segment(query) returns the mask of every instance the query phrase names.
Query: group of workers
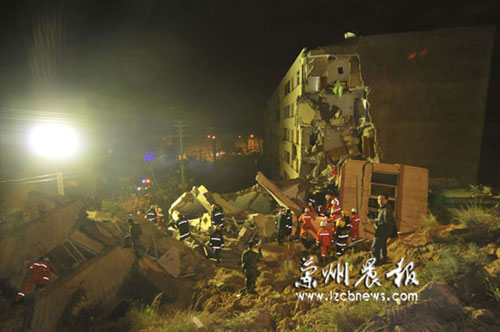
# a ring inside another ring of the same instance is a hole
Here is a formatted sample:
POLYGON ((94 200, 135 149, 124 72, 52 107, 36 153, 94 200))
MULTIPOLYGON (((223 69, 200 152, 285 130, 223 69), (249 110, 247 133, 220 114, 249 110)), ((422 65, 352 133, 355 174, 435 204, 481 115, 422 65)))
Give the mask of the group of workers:
MULTIPOLYGON (((309 249, 314 243, 321 249, 321 260, 325 261, 328 254, 335 247, 336 256, 342 256, 347 248, 349 236, 353 242, 358 239, 360 218, 357 210, 353 208, 350 215, 342 210, 338 198, 326 194, 324 203, 318 204, 317 196, 309 198, 308 205, 298 219, 297 232, 302 243, 309 249), (312 222, 319 217, 320 220, 320 228, 316 229, 312 222)), ((372 245, 372 255, 376 260, 376 265, 386 264, 387 260, 387 251, 386 247, 388 238, 397 236, 397 229, 395 225, 394 217, 386 195, 379 195, 378 202, 380 207, 377 218, 373 221, 375 228, 375 235, 372 245)), ((241 265, 246 277, 246 293, 255 294, 255 285, 258 274, 257 263, 262 257, 262 252, 257 241, 253 238, 248 244, 248 249, 243 252, 241 259, 241 265)), ((17 295, 15 302, 21 301, 33 286, 43 286, 50 280, 51 272, 49 259, 42 256, 29 265, 29 274, 23 288, 17 295)), ((218 204, 212 204, 211 221, 213 230, 210 236, 209 244, 218 263, 221 261, 221 251, 224 246, 223 230, 224 226, 224 211, 218 204)), ((291 209, 281 208, 276 217, 276 225, 278 229, 278 243, 282 244, 287 239, 289 240, 292 233, 293 221, 291 209)), ((179 232, 179 239, 184 240, 190 236, 189 221, 182 213, 175 211, 171 214, 174 221, 166 225, 176 227, 179 232)), ((144 217, 157 225, 165 226, 164 215, 161 208, 156 205, 151 205, 144 217)), ((138 246, 139 238, 142 232, 139 225, 129 218, 129 241, 138 256, 138 246)))
MULTIPOLYGON (((304 246, 309 249, 314 242, 321 248, 321 257, 324 261, 327 255, 332 249, 334 245, 337 257, 343 255, 347 247, 349 237, 354 241, 358 238, 360 217, 357 212, 357 210, 353 208, 350 215, 341 208, 338 198, 327 193, 325 200, 322 204, 317 204, 318 200, 312 196, 309 198, 308 205, 298 219, 297 233, 304 246), (320 228, 318 229, 311 223, 316 219, 320 219, 320 228)), ((293 224, 292 217, 290 209, 281 208, 276 217, 276 223, 278 230, 278 243, 282 244, 285 237, 291 235, 293 224)))

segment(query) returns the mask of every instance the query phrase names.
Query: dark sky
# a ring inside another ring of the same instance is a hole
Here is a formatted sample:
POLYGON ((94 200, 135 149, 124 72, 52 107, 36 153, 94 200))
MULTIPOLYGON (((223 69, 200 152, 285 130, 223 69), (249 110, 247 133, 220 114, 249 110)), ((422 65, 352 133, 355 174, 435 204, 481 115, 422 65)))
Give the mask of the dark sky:
POLYGON ((0 105, 10 95, 29 92, 33 79, 27 64, 33 28, 40 19, 57 10, 65 20, 61 25, 66 35, 62 43, 62 66, 61 83, 65 88, 90 90, 102 94, 135 100, 145 112, 151 114, 173 109, 195 115, 204 122, 237 129, 259 129, 259 112, 285 72, 303 47, 326 45, 341 41, 345 31, 353 31, 361 35, 433 29, 445 27, 500 23, 500 1, 463 1, 349 0, 310 1, 288 0, 277 1, 223 0, 141 0, 131 1, 105 0, 71 1, 24 0, 20 1, 2 1, 0 13, 2 47, 0 57, 0 105))

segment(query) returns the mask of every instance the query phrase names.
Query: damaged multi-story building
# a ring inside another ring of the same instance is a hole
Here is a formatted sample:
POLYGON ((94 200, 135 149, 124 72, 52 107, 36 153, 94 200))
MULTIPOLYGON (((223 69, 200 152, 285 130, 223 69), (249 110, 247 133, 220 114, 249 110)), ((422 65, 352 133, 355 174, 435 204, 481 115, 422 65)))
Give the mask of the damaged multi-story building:
POLYGON ((479 166, 495 28, 491 26, 476 27, 355 37, 333 46, 302 50, 278 85, 268 102, 264 112, 266 127, 264 131, 265 153, 269 176, 274 179, 284 179, 302 177, 308 174, 317 175, 330 163, 336 163, 350 157, 377 162, 406 164, 427 168, 431 177, 453 177, 465 182, 476 182, 479 166))

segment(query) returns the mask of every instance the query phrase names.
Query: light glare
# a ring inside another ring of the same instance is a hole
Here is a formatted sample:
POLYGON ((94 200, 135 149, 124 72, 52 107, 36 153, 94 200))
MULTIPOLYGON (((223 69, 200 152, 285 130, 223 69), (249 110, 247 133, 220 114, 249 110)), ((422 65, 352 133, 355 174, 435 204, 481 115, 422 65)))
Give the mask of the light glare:
POLYGON ((79 141, 76 132, 71 128, 64 125, 56 124, 41 124, 33 127, 29 134, 29 144, 32 150, 37 154, 56 159, 63 158, 73 155, 76 151, 79 145, 79 141))

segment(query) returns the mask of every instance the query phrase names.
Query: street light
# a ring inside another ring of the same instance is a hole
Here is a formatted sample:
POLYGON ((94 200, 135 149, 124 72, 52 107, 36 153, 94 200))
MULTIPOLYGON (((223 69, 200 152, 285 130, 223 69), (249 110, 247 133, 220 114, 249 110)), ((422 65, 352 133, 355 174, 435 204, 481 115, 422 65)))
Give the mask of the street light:
MULTIPOLYGON (((28 137, 28 142, 31 149, 34 153, 51 159, 57 161, 68 157, 74 155, 77 151, 80 144, 78 136, 76 132, 73 128, 60 124, 50 123, 45 124, 39 124, 35 125, 30 129, 28 137)), ((63 184, 62 173, 58 170, 56 165, 57 180, 58 190, 59 194, 64 196, 64 188, 63 184)))

